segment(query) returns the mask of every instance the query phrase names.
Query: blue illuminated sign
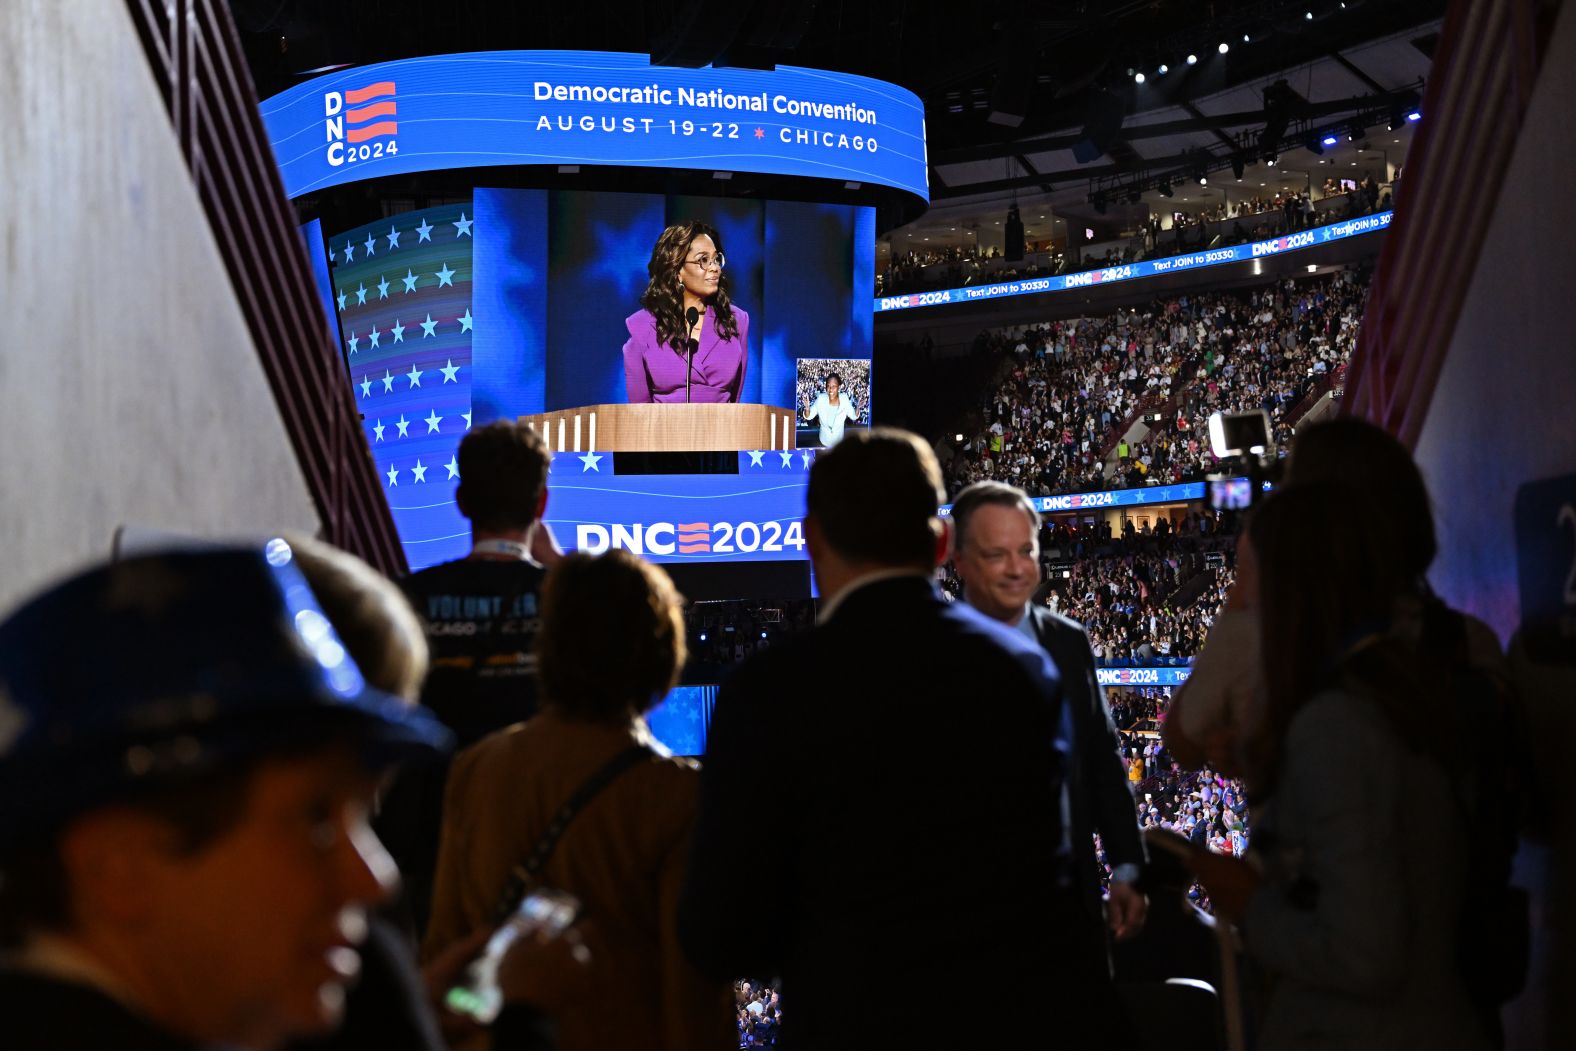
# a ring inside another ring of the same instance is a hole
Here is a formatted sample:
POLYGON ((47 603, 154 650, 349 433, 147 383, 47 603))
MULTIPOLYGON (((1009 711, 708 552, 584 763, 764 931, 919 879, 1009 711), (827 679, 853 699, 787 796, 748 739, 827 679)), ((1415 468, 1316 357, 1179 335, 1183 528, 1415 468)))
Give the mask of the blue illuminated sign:
POLYGON ((739 453, 739 473, 723 475, 617 475, 611 453, 557 453, 553 458, 549 476, 549 499, 544 519, 564 549, 598 552, 614 547, 627 549, 657 563, 695 563, 802 560, 807 557, 802 524, 812 451, 760 451, 739 453))
POLYGON ((815 177, 892 186, 929 201, 923 104, 915 94, 892 84, 855 75, 784 66, 771 70, 661 67, 639 54, 562 51, 508 51, 424 57, 369 65, 318 77, 265 100, 259 109, 289 197, 366 179, 423 171, 498 165, 578 164, 739 171, 815 177))
MULTIPOLYGON (((1052 513, 1097 508, 1160 504, 1204 499, 1207 483, 1197 482, 1132 489, 1048 496, 1031 496, 1030 500, 1041 513, 1052 513)), ((950 515, 952 505, 942 505, 939 514, 944 517, 950 515)))
POLYGON ((971 302, 990 299, 1087 288, 1164 274, 1232 263, 1314 247, 1327 242, 1386 229, 1391 223, 1394 212, 1386 211, 1259 242, 1051 277, 1030 278, 993 284, 883 297, 875 299, 874 310, 878 312, 971 302))
POLYGON ((1103 686, 1178 686, 1186 682, 1191 673, 1191 667, 1117 668, 1102 668, 1096 668, 1097 681, 1103 686))

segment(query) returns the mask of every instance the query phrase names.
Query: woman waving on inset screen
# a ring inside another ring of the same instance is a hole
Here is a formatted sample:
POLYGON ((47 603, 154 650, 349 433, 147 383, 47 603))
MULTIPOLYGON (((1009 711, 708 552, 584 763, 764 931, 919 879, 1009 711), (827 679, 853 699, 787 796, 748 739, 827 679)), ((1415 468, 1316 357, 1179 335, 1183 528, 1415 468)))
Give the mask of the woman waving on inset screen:
POLYGON ((719 232, 705 223, 690 221, 668 227, 657 240, 648 263, 649 283, 641 298, 643 309, 625 319, 629 337, 623 348, 627 395, 630 403, 738 403, 745 374, 749 316, 731 303, 724 253, 719 232))
POLYGON ((806 397, 803 412, 806 423, 820 422, 819 444, 824 448, 830 447, 842 439, 846 422, 858 422, 858 413, 852 398, 841 390, 841 377, 835 372, 827 376, 825 391, 817 396, 813 403, 806 397))

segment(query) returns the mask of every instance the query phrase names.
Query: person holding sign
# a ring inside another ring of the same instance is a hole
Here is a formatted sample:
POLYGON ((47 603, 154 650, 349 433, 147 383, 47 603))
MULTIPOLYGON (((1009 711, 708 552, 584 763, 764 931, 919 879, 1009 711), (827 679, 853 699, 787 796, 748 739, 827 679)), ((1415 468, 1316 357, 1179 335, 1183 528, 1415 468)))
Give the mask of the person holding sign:
POLYGON ((666 228, 654 246, 648 265, 649 283, 641 298, 642 309, 625 320, 630 337, 623 347, 627 396, 630 403, 736 403, 740 400, 747 361, 748 314, 731 303, 719 231, 700 221, 687 221, 666 228))
POLYGON ((841 392, 841 377, 835 372, 829 375, 825 382, 825 391, 817 396, 813 403, 806 395, 803 411, 804 418, 807 423, 819 422, 820 430, 819 437, 820 445, 827 449, 842 439, 846 422, 858 422, 858 412, 852 398, 841 392))

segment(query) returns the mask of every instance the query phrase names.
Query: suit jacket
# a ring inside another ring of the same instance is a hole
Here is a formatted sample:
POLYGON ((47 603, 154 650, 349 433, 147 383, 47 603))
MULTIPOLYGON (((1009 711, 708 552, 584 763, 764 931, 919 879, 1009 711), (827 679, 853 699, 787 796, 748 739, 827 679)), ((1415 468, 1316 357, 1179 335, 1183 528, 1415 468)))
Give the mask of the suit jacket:
MULTIPOLYGON (((685 402, 687 356, 669 344, 658 341, 656 318, 643 308, 624 320, 630 335, 623 348, 627 396, 630 403, 685 402)), ((706 308, 696 351, 690 365, 690 400, 695 403, 739 403, 747 364, 748 314, 736 305, 732 310, 738 329, 737 338, 722 340, 716 332, 714 308, 706 308)))
POLYGON ((1094 655, 1086 632, 1081 625, 1046 608, 1032 605, 1029 612, 1036 635, 1062 674, 1064 698, 1070 711, 1075 744, 1070 757, 1069 786, 1072 849, 1078 884, 1086 905, 1097 917, 1101 915, 1099 873, 1091 835, 1099 834, 1113 869, 1121 865, 1142 866, 1148 859, 1140 833, 1133 796, 1121 761, 1119 739, 1096 675, 1094 655))
MULTIPOLYGON (((704 979, 686 960, 677 938, 677 902, 694 814, 698 776, 690 761, 665 758, 639 764, 605 787, 573 820, 542 870, 541 883, 576 894, 594 928, 589 944, 595 961, 588 1009, 567 1010, 559 1020, 559 1051, 628 1047, 660 1051, 721 1051, 736 1046, 729 982, 704 979)), ((557 809, 601 766, 635 742, 627 728, 570 721, 550 711, 490 736, 457 757, 450 773, 430 922, 423 952, 428 957, 490 923, 514 865, 522 862, 547 829, 557 809)), ((462 1047, 487 1046, 483 1039, 462 1047)))
POLYGON ((1066 997, 1068 1011, 1089 1010, 1074 992, 1093 977, 1061 951, 1065 933, 1081 911, 1066 882, 1063 782, 1067 733, 1055 668, 1029 640, 961 603, 947 604, 928 580, 916 575, 873 581, 846 593, 825 623, 746 662, 722 685, 703 763, 696 833, 680 910, 680 937, 693 962, 712 975, 781 975, 784 1011, 780 1047, 816 1049, 865 1048, 890 1041, 894 1025, 975 1047, 974 1038, 1007 1037, 1023 1020, 1002 1001, 1003 988, 1033 987, 1036 999, 1066 997), (879 1009, 879 991, 895 984, 917 1008, 900 1020, 879 1009))

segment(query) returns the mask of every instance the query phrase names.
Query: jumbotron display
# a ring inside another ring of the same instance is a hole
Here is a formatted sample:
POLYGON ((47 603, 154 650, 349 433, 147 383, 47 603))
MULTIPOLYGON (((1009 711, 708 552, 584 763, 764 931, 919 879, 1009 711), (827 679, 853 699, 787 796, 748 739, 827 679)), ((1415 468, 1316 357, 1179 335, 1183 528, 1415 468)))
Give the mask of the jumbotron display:
POLYGON ((409 212, 329 235, 315 247, 329 265, 320 275, 337 316, 344 355, 368 440, 410 563, 415 569, 463 555, 469 547, 469 527, 454 505, 458 443, 473 423, 524 418, 544 435, 555 454, 546 519, 566 548, 625 546, 657 561, 698 563, 804 559, 803 539, 796 535, 812 451, 871 421, 871 301, 853 292, 874 280, 874 216, 871 208, 829 204, 553 190, 476 188, 468 201, 409 212), (615 454, 675 450, 715 453, 706 473, 645 475, 615 454))
POLYGON ((923 105, 918 97, 896 85, 849 74, 784 66, 772 70, 654 67, 646 55, 571 51, 513 51, 444 55, 373 64, 318 77, 262 102, 262 117, 290 197, 366 179, 433 170, 505 165, 593 165, 767 173, 891 187, 929 201, 923 105))

